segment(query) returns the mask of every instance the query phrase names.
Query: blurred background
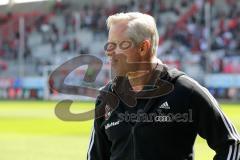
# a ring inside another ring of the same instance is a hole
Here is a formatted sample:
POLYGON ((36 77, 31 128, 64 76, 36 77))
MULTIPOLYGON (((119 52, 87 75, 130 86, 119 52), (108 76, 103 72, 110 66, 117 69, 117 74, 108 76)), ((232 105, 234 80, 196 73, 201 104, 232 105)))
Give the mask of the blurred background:
MULTIPOLYGON (((100 58, 103 62, 103 67, 95 82, 87 85, 96 88, 102 86, 110 80, 110 67, 104 53, 104 45, 107 41, 107 30, 105 21, 109 15, 119 12, 138 11, 149 14, 155 17, 160 37, 157 55, 162 61, 171 67, 175 67, 185 72, 209 89, 212 95, 220 101, 223 109, 239 130, 240 126, 240 20, 240 0, 0 0, 0 132, 0 160, 7 160, 17 159, 21 160, 36 159, 46 160, 63 159, 85 159, 92 122, 64 122, 56 118, 54 114, 54 108, 59 101, 67 98, 79 100, 72 107, 73 111, 84 111, 94 108, 94 101, 88 97, 65 95, 49 89, 48 82, 49 74, 66 61, 76 56, 89 54, 100 58)), ((196 148, 196 159, 210 160, 214 153, 208 149, 204 140, 198 138, 196 148)), ((83 78, 85 74, 86 66, 75 69, 66 79, 66 83, 76 85, 84 84, 83 78)))

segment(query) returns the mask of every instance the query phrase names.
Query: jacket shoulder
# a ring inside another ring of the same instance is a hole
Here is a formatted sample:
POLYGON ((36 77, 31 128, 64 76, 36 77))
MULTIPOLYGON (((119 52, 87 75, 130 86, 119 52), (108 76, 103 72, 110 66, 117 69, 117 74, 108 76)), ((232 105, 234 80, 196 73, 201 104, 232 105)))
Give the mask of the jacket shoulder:
POLYGON ((204 87, 198 82, 192 78, 186 75, 183 75, 179 77, 176 82, 175 86, 184 90, 187 90, 191 92, 191 93, 196 92, 196 93, 200 93, 207 88, 204 87))

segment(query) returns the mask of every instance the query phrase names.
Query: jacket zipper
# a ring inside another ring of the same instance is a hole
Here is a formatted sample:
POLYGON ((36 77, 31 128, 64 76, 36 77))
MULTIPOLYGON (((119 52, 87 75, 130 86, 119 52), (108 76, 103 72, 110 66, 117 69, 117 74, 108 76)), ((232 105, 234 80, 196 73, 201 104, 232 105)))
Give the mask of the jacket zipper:
POLYGON ((135 151, 136 153, 135 146, 135 135, 134 137, 135 133, 134 134, 135 130, 135 126, 133 126, 131 132, 132 132, 133 144, 133 160, 137 159, 136 158, 136 156, 135 158, 136 154, 135 151))

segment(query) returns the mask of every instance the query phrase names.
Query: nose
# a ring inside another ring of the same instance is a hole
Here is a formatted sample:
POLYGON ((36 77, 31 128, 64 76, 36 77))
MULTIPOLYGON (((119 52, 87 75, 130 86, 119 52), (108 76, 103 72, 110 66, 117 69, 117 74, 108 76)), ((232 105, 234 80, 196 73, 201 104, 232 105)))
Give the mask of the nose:
POLYGON ((105 53, 108 57, 112 57, 115 53, 115 51, 106 51, 105 53))

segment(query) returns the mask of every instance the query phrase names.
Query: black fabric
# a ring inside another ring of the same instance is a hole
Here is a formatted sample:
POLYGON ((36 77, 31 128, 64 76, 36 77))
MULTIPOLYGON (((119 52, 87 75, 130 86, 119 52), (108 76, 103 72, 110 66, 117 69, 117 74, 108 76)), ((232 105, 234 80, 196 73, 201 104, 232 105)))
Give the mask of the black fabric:
MULTIPOLYGON (((214 99, 206 89, 191 79, 182 72, 175 69, 170 69, 164 67, 157 73, 158 77, 153 78, 156 85, 159 85, 165 91, 158 96, 151 98, 136 98, 136 107, 129 109, 127 105, 122 100, 128 96, 122 98, 121 94, 129 88, 125 88, 121 81, 115 81, 108 87, 108 91, 113 93, 120 99, 120 103, 107 119, 104 117, 99 118, 94 121, 95 130, 90 144, 88 158, 90 160, 178 160, 194 160, 194 155, 193 148, 196 136, 199 135, 207 140, 209 147, 215 150, 216 154, 213 160, 238 160, 240 144, 237 131, 222 112, 214 99), (139 116, 137 119, 127 115, 126 111, 139 116), (116 87, 120 87, 120 93, 116 93, 116 87), (169 87, 170 83, 173 87, 169 87)), ((135 97, 130 93, 132 92, 128 92, 129 95, 135 97)))

